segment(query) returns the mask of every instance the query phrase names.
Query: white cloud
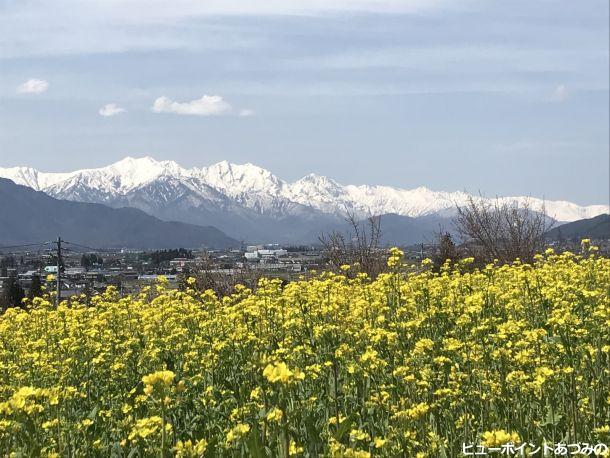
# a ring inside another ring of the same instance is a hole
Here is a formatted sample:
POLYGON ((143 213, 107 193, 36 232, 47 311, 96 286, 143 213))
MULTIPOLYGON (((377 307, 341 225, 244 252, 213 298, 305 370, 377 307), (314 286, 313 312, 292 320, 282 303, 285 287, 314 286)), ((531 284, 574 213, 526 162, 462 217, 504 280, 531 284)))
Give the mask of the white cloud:
POLYGON ((124 108, 119 107, 115 104, 113 103, 109 103, 100 108, 99 113, 100 115, 105 117, 109 117, 122 113, 126 111, 124 108))
POLYGON ((551 100, 557 102, 561 102, 565 101, 568 96, 568 91, 565 85, 561 84, 556 87, 551 96, 551 100))
POLYGON ((241 111, 240 109, 239 116, 242 117, 250 117, 255 115, 255 111, 250 109, 242 109, 241 111))
POLYGON ((17 87, 17 92, 20 93, 38 94, 43 93, 49 88, 49 84, 46 80, 36 79, 30 79, 17 87))
POLYGON ((177 102, 172 100, 165 96, 160 97, 156 99, 151 110, 157 113, 173 113, 183 115, 214 116, 231 114, 234 108, 220 96, 216 95, 204 95, 200 98, 189 102, 177 102))

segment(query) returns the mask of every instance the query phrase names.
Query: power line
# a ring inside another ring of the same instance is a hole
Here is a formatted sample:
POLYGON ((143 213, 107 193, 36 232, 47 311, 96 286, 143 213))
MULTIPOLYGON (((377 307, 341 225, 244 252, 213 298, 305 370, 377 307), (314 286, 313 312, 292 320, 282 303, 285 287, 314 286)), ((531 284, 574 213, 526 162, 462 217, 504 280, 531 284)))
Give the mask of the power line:
MULTIPOLYGON (((36 247, 38 248, 37 253, 39 256, 44 245, 56 245, 57 268, 56 277, 56 306, 59 306, 61 301, 62 281, 62 249, 65 251, 71 251, 77 253, 83 253, 76 250, 79 249, 78 248, 98 252, 103 252, 108 250, 92 247, 63 240, 60 235, 55 242, 48 241, 44 242, 32 243, 7 246, 0 246, 0 251, 5 250, 12 250, 20 248, 29 248, 36 247), (62 247, 62 244, 68 244, 77 248, 73 249, 62 247)), ((52 249, 47 250, 51 251, 52 249)))
POLYGON ((24 244, 9 246, 0 246, 0 250, 4 250, 20 248, 35 247, 40 247, 43 245, 47 245, 53 243, 51 242, 38 242, 40 243, 24 244))
POLYGON ((62 240, 63 243, 71 245, 76 247, 95 252, 112 252, 113 250, 106 249, 102 248, 91 247, 89 246, 83 245, 73 242, 62 240))
POLYGON ((37 252, 37 256, 40 256, 40 254, 44 245, 46 245, 50 242, 45 242, 40 244, 37 252))
POLYGON ((56 276, 57 281, 56 286, 57 294, 56 301, 56 305, 59 306, 61 299, 61 246, 62 240, 60 236, 58 236, 57 241, 57 278, 56 276))
POLYGON ((89 252, 89 250, 82 249, 78 247, 66 246, 64 246, 68 243, 62 239, 62 251, 64 252, 68 252, 78 254, 85 254, 89 252))

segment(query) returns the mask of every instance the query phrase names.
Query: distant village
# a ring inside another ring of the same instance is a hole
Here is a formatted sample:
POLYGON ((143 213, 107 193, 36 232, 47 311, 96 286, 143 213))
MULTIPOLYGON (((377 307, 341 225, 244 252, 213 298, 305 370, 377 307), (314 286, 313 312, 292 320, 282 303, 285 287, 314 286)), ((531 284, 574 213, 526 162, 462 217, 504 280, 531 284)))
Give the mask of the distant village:
MULTIPOLYGON (((114 286, 123 294, 135 293, 144 286, 156 282, 159 276, 164 276, 171 285, 177 283, 180 275, 205 270, 220 275, 232 276, 238 271, 259 271, 265 275, 289 278, 309 270, 322 268, 324 263, 322 252, 315 247, 281 247, 277 245, 250 245, 238 250, 189 250, 183 249, 152 251, 112 250, 82 252, 65 249, 61 258, 61 298, 82 294, 93 295, 103 291, 109 286, 114 286)), ((9 287, 18 284, 26 296, 34 289, 46 286, 48 290, 55 290, 58 271, 57 255, 53 252, 24 251, 0 253, 0 295, 9 287)))
MULTIPOLYGON (((142 287, 155 283, 162 275, 169 283, 170 287, 176 287, 181 277, 203 272, 221 277, 233 277, 247 273, 259 277, 277 277, 290 281, 308 272, 322 270, 328 267, 322 248, 318 246, 281 246, 277 244, 244 245, 241 249, 225 250, 191 250, 182 249, 150 251, 121 250, 77 251, 65 248, 61 257, 61 298, 65 299, 75 295, 85 294, 91 296, 101 293, 109 286, 114 286, 122 294, 129 294, 139 291, 142 287)), ((42 287, 55 292, 58 269, 57 257, 53 250, 45 253, 34 251, 0 253, 0 298, 4 295, 8 288, 21 288, 25 297, 39 295, 42 287)), ((413 252, 415 257, 420 257, 422 253, 413 252)))
MULTIPOLYGON (((196 250, 178 249, 150 251, 122 250, 78 250, 73 247, 64 249, 59 263, 54 250, 10 251, 0 252, 0 301, 7 301, 6 297, 10 296, 14 306, 21 298, 40 296, 43 291, 55 292, 57 287, 58 265, 60 270, 60 284, 61 300, 77 295, 92 297, 105 291, 108 286, 114 286, 121 295, 136 293, 144 287, 156 283, 161 275, 166 279, 170 287, 178 288, 180 280, 203 272, 218 279, 233 279, 233 283, 245 278, 275 277, 290 281, 312 272, 326 270, 331 266, 322 246, 282 246, 278 244, 244 245, 240 249, 224 250, 200 249, 196 250)), ((434 258, 438 253, 438 246, 434 244, 421 244, 403 247, 408 262, 416 263, 425 258, 434 258)), ((567 251, 577 252, 580 248, 577 240, 554 241, 547 244, 558 252, 567 251)), ((610 256, 610 240, 596 240, 600 255, 610 256)))

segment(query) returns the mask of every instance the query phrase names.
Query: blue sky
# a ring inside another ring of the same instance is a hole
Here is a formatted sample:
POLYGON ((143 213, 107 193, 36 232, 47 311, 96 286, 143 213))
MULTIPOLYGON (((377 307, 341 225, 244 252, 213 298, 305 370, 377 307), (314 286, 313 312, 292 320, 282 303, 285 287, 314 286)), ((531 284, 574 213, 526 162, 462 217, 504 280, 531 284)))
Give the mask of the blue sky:
POLYGON ((492 195, 531 195, 588 204, 609 202, 609 94, 608 1, 371 0, 172 1, 144 0, 0 0, 0 166, 30 165, 50 172, 105 165, 128 155, 172 159, 186 166, 205 165, 222 160, 255 163, 290 181, 311 172, 327 175, 343 183, 385 184, 409 188, 423 185, 436 190, 465 190, 492 195))

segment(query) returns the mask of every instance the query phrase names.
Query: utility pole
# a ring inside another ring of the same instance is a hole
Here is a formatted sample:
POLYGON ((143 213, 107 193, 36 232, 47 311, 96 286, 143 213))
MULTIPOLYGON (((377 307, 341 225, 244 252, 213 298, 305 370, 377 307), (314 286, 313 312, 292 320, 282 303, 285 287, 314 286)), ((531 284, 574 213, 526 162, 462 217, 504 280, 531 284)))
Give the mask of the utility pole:
POLYGON ((56 306, 60 305, 61 297, 61 244, 62 242, 61 237, 58 236, 57 242, 57 264, 56 287, 56 306))

